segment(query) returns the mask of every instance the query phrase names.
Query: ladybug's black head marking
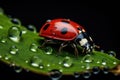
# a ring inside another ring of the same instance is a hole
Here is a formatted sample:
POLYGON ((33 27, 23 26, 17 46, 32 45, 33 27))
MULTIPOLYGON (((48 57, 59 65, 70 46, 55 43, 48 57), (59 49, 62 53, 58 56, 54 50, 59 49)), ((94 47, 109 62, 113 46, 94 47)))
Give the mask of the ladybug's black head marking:
POLYGON ((91 40, 89 39, 90 37, 85 34, 87 33, 83 32, 81 33, 76 37, 75 42, 85 49, 87 53, 88 52, 92 51, 92 45, 93 47, 92 43, 93 44, 91 40))
POLYGON ((61 33, 62 34, 66 34, 68 32, 67 28, 63 27, 65 28, 62 28, 61 33))

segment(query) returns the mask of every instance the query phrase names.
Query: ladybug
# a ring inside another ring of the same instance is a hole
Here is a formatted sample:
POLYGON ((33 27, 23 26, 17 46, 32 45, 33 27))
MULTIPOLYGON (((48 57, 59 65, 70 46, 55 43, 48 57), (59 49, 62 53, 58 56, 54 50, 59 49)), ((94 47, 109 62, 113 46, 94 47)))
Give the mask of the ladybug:
POLYGON ((91 37, 89 36, 88 35, 85 30, 82 26, 75 22, 70 20, 71 19, 57 18, 59 19, 48 20, 41 28, 39 32, 39 36, 44 37, 45 39, 45 40, 41 47, 43 47, 46 43, 50 42, 49 43, 51 42, 52 43, 56 41, 57 39, 57 42, 60 42, 59 53, 61 52, 62 48, 63 48, 69 45, 70 44, 74 49, 76 57, 77 55, 78 57, 78 52, 77 45, 81 45, 79 46, 83 47, 83 53, 87 53, 92 51, 93 49, 93 41, 91 37))

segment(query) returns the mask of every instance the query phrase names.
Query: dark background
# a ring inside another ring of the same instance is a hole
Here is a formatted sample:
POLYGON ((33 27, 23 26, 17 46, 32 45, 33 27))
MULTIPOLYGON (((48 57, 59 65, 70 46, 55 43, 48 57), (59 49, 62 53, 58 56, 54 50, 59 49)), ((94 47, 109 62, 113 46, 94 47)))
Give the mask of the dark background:
MULTIPOLYGON (((45 22, 45 21, 49 19, 60 18, 68 18, 82 25, 86 29, 88 33, 93 39, 96 44, 101 46, 101 50, 102 49, 106 51, 112 50, 116 52, 117 54, 117 58, 119 58, 120 59, 119 53, 120 51, 119 42, 118 37, 119 39, 119 17, 118 19, 119 13, 119 4, 116 2, 86 2, 86 3, 70 1, 65 2, 61 1, 57 1, 57 0, 53 2, 49 1, 50 0, 43 2, 42 0, 42 2, 38 0, 38 1, 28 1, 24 0, 24 1, 19 0, 21 1, 15 0, 17 1, 9 0, 1 0, 0 3, 0 7, 2 7, 7 15, 12 15, 10 16, 15 17, 21 20, 22 24, 22 25, 26 26, 30 24, 32 24, 36 26, 37 30, 38 31, 45 22)), ((1 66, 0 64, 0 77, 1 75, 4 76, 8 77, 10 76, 15 78, 16 79, 21 80, 29 78, 36 80, 39 79, 39 80, 44 76, 38 76, 37 74, 31 73, 27 73, 23 71, 21 74, 17 74, 11 70, 5 68, 8 68, 9 67, 5 65, 6 64, 0 63, 4 65, 1 66), (16 78, 14 77, 15 75, 16 77, 16 78)), ((103 75, 101 78, 99 74, 99 76, 96 76, 96 79, 100 78, 103 79, 103 75)), ((108 78, 111 80, 111 78, 105 75, 104 74, 104 78, 108 78)), ((111 77, 113 76, 116 77, 113 74, 111 77)), ((6 77, 2 77, 4 78, 6 77)), ((45 78, 44 80, 46 80, 45 78)))

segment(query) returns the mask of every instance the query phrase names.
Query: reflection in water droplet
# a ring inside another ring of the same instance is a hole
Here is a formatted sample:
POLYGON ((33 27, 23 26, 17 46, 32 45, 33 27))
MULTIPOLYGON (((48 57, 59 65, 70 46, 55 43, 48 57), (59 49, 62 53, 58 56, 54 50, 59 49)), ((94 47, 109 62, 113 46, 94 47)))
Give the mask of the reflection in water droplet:
POLYGON ((3 14, 4 12, 4 11, 0 6, 0 14, 3 14))
POLYGON ((5 37, 1 37, 0 40, 1 43, 6 43, 7 42, 7 38, 5 37))
POLYGON ((10 49, 10 54, 17 54, 18 50, 19 49, 15 46, 12 46, 10 49))
POLYGON ((92 72, 93 70, 93 74, 98 74, 100 71, 99 67, 93 67, 92 72))
POLYGON ((14 24, 18 24, 16 25, 21 26, 21 21, 19 19, 15 18, 11 18, 11 22, 14 24))
POLYGON ((111 56, 116 57, 116 53, 113 51, 108 51, 108 54, 111 56))
POLYGON ((17 74, 18 73, 22 72, 22 68, 18 66, 14 66, 14 70, 17 74))
POLYGON ((41 58, 37 56, 33 56, 30 62, 31 66, 36 67, 40 67, 38 68, 43 69, 44 67, 43 62, 42 64, 42 59, 41 58))
POLYGON ((58 71, 60 70, 55 69, 53 71, 52 69, 49 73, 50 78, 53 80, 59 80, 62 76, 62 72, 58 71))
POLYGON ((106 65, 103 69, 103 73, 106 74, 110 73, 109 72, 109 67, 107 66, 106 65))
POLYGON ((0 25, 0 29, 3 29, 3 26, 0 25))
POLYGON ((68 57, 65 57, 62 63, 63 66, 66 67, 71 67, 73 64, 73 62, 71 58, 67 56, 68 57))
POLYGON ((32 31, 34 33, 38 32, 37 31, 35 26, 30 24, 30 25, 27 26, 28 30, 32 31))
POLYGON ((80 73, 76 72, 75 71, 74 76, 75 78, 79 78, 80 77, 80 73))
POLYGON ((83 56, 82 62, 90 63, 93 62, 93 57, 92 59, 91 55, 87 54, 84 58, 83 56))
POLYGON ((38 46, 37 44, 33 43, 32 43, 30 47, 30 50, 33 52, 37 52, 38 46))
POLYGON ((45 47, 44 52, 45 50, 45 54, 52 54, 53 50, 51 47, 45 47))
POLYGON ((83 73, 83 77, 86 79, 90 78, 91 74, 91 73, 87 71, 83 73))
POLYGON ((19 42, 21 38, 21 32, 20 28, 16 26, 12 26, 8 31, 8 35, 9 39, 15 42, 19 42))

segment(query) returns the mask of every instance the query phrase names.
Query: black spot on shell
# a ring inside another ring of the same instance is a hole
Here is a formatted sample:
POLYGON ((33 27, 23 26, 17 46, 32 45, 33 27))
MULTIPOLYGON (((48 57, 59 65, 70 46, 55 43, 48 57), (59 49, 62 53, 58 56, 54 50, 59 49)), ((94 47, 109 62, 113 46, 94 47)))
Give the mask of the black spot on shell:
POLYGON ((66 34, 68 32, 67 29, 68 28, 62 28, 61 33, 62 34, 66 34))

